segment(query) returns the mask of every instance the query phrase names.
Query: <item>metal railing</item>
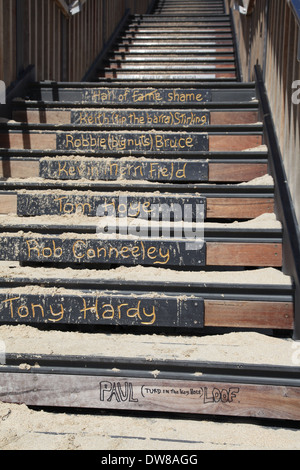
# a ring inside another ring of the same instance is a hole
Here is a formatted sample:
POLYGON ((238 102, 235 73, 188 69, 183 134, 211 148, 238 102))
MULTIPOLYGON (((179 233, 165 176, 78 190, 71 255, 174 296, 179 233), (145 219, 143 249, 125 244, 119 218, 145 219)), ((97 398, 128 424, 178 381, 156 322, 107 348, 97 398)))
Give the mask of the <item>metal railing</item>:
MULTIPOLYGON (((257 74, 259 69, 260 83, 260 89, 264 88, 261 94, 265 102, 265 108, 261 118, 265 121, 272 122, 274 133, 269 134, 268 144, 274 149, 278 148, 275 163, 270 157, 270 169, 275 179, 276 212, 279 219, 283 224, 284 240, 284 269, 285 273, 292 276, 295 282, 295 337, 300 341, 300 64, 299 59, 300 45, 300 0, 256 0, 252 12, 246 15, 241 13, 234 0, 226 0, 228 10, 232 11, 232 16, 238 48, 242 81, 257 81, 257 74)), ((242 7, 242 0, 238 3, 242 7)))
POLYGON ((30 65, 34 65, 37 80, 69 81, 80 81, 107 43, 128 9, 133 13, 142 14, 147 12, 153 0, 30 0, 0 0, 0 80, 4 81, 8 89, 30 65))

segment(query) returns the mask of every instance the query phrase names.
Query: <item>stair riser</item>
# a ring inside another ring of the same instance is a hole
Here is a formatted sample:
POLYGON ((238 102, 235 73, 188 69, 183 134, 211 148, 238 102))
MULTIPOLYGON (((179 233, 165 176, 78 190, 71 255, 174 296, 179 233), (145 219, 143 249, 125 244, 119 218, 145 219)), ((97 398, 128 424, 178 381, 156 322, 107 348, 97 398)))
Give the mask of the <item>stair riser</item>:
POLYGON ((205 81, 226 79, 229 81, 236 80, 237 78, 236 74, 232 72, 230 73, 226 72, 212 73, 198 73, 194 72, 178 73, 171 73, 158 71, 157 73, 153 72, 141 72, 140 74, 132 72, 123 72, 109 71, 102 75, 99 75, 99 79, 104 78, 108 79, 129 80, 184 80, 188 81, 203 80, 205 81))
POLYGON ((188 28, 186 32, 179 30, 175 29, 173 32, 169 30, 165 32, 165 31, 159 28, 155 30, 149 29, 144 28, 144 32, 136 31, 136 28, 128 28, 126 34, 123 34, 121 40, 132 39, 180 39, 186 39, 191 40, 196 39, 202 36, 202 34, 226 33, 230 33, 230 28, 223 27, 219 26, 218 29, 210 27, 203 28, 199 29, 194 29, 188 28))
MULTIPOLYGON (((109 200, 111 204, 110 207, 116 210, 116 215, 119 211, 119 196, 112 197, 109 193, 99 196, 92 195, 88 196, 73 196, 68 193, 55 192, 47 196, 43 194, 39 196, 38 193, 20 194, 9 193, 1 195, 0 200, 1 204, 0 209, 0 214, 17 214, 21 216, 54 215, 72 215, 83 211, 84 215, 92 217, 96 217, 98 208, 100 204, 105 205, 109 200)), ((254 196, 250 197, 245 195, 233 197, 232 196, 216 197, 210 196, 206 197, 206 211, 204 214, 204 220, 217 219, 233 219, 240 220, 256 218, 263 214, 274 212, 274 201, 273 197, 267 196, 254 196)), ((139 216, 144 211, 148 210, 154 198, 149 198, 134 196, 134 205, 130 211, 126 210, 126 214, 139 216), (145 204, 144 208, 141 203, 145 204)), ((173 201, 183 207, 183 199, 181 194, 176 198, 173 197, 173 201)), ((191 201, 194 201, 194 207, 202 198, 198 197, 194 198, 191 195, 191 201)), ((155 203, 162 203, 163 194, 155 203)))
POLYGON ((138 47, 161 46, 165 47, 172 46, 175 48, 198 46, 199 48, 204 42, 214 45, 232 45, 232 36, 226 34, 218 35, 214 35, 204 34, 194 40, 190 39, 179 38, 174 40, 162 38, 161 40, 157 39, 133 39, 123 40, 118 43, 118 47, 134 46, 138 47))
MULTIPOLYGON (((72 238, 72 233, 65 238, 56 236, 39 238, 35 235, 22 237, 5 235, 0 235, 1 260, 17 261, 29 263, 86 264, 95 264, 132 265, 160 267, 207 267, 222 266, 235 267, 239 266, 258 267, 282 267, 282 248, 281 243, 204 243, 199 249, 187 248, 186 241, 141 239, 137 241, 131 239, 123 240, 113 238, 105 240, 82 237, 78 238, 72 238)), ((192 240, 188 241, 192 246, 192 240)), ((194 246, 198 246, 196 240, 194 246)))
POLYGON ((205 133, 163 133, 159 132, 153 133, 146 133, 88 132, 60 132, 54 133, 42 132, 14 132, 0 134, 0 144, 1 148, 21 149, 44 150, 57 150, 69 152, 83 152, 87 153, 92 152, 100 154, 104 152, 129 151, 133 153, 164 152, 178 152, 178 157, 185 152, 241 151, 252 148, 256 148, 262 144, 262 135, 252 135, 243 134, 237 135, 217 135, 205 133))
POLYGON ((180 162, 171 159, 164 161, 150 159, 147 163, 139 160, 126 163, 121 163, 119 159, 107 159, 94 162, 67 160, 61 160, 35 161, 23 159, 3 160, 0 166, 0 178, 18 178, 23 179, 40 177, 46 180, 71 181, 78 180, 82 178, 93 181, 114 181, 120 178, 124 181, 144 180, 151 182, 195 183, 200 182, 247 182, 267 174, 268 168, 268 163, 242 163, 238 162, 224 163, 212 163, 201 161, 194 161, 184 160, 180 162))
POLYGON ((29 109, 25 111, 15 111, 13 114, 13 119, 20 122, 26 122, 30 124, 73 124, 82 127, 95 125, 100 127, 111 126, 134 127, 153 128, 164 126, 171 128, 186 128, 199 126, 200 127, 210 125, 244 125, 255 124, 259 121, 258 111, 234 111, 230 110, 222 111, 199 111, 196 109, 190 110, 153 110, 145 111, 137 109, 123 110, 113 110, 105 109, 101 110, 83 109, 46 109, 42 107, 39 109, 29 109))
POLYGON ((146 329, 150 327, 181 328, 188 328, 198 330, 204 327, 266 328, 293 330, 293 304, 290 300, 285 302, 275 301, 257 301, 245 300, 241 301, 227 300, 206 300, 199 296, 173 297, 169 295, 167 299, 162 299, 157 291, 150 296, 145 293, 136 292, 136 299, 123 293, 118 294, 97 292, 93 295, 82 292, 75 295, 48 295, 43 294, 29 295, 9 292, 5 293, 0 290, 0 323, 11 322, 21 324, 33 324, 81 325, 140 326, 146 329))
POLYGON ((203 328, 203 299, 197 295, 186 299, 170 296, 164 299, 158 293, 150 295, 137 293, 134 298, 123 293, 115 294, 110 292, 94 295, 89 295, 83 292, 78 295, 16 295, 0 293, 0 323, 10 322, 23 323, 44 323, 88 325, 118 325, 151 327, 186 328, 203 328))
POLYGON ((108 64, 108 68, 105 69, 105 72, 109 72, 109 70, 116 70, 117 73, 125 71, 134 72, 154 71, 155 72, 160 71, 166 72, 173 71, 178 72, 178 71, 183 73, 193 71, 197 72, 202 71, 219 71, 223 69, 228 70, 235 70, 235 64, 234 62, 207 64, 202 63, 200 64, 188 64, 184 63, 172 64, 172 63, 167 65, 159 62, 147 64, 143 62, 138 64, 121 62, 116 62, 110 61, 108 64))
POLYGON ((184 55, 180 56, 179 54, 175 55, 165 55, 159 54, 148 56, 144 54, 136 54, 131 53, 127 54, 114 54, 111 59, 113 61, 122 61, 135 63, 138 62, 144 63, 143 62, 149 63, 156 62, 171 63, 169 64, 180 62, 183 64, 191 62, 195 64, 200 63, 207 63, 234 61, 234 56, 229 54, 210 56, 205 55, 201 56, 196 55, 190 55, 188 56, 184 55))
POLYGON ((143 88, 126 83, 126 88, 104 86, 86 88, 60 87, 44 87, 34 90, 30 93, 30 99, 46 102, 70 102, 86 104, 90 103, 106 105, 126 105, 143 106, 143 107, 163 105, 173 106, 186 106, 201 105, 206 103, 223 102, 245 102, 249 103, 255 99, 255 92, 253 88, 242 88, 238 87, 222 88, 199 88, 199 84, 193 84, 189 87, 169 87, 167 81, 167 87, 165 83, 158 87, 153 87, 150 83, 143 88))
POLYGON ((146 56, 152 54, 159 54, 164 53, 167 57, 171 54, 179 57, 183 54, 189 55, 192 54, 204 54, 211 53, 215 55, 222 53, 234 53, 234 49, 230 40, 227 44, 223 42, 221 46, 218 43, 210 41, 203 41, 200 47, 194 46, 188 46, 172 47, 170 46, 166 47, 160 46, 152 47, 152 46, 141 48, 143 47, 131 45, 127 46, 117 46, 112 50, 116 53, 143 54, 146 56))

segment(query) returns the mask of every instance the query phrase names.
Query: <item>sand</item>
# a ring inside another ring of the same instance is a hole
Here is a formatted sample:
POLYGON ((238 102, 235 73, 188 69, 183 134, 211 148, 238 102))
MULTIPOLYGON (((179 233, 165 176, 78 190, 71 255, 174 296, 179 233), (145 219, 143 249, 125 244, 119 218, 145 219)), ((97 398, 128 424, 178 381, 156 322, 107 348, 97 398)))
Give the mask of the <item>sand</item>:
POLYGON ((282 339, 255 332, 231 332, 227 334, 218 334, 203 336, 167 336, 156 334, 149 334, 136 335, 123 333, 119 334, 92 333, 64 331, 41 331, 31 326, 18 324, 20 325, 6 325, 0 326, 0 339, 5 345, 5 353, 12 353, 56 355, 77 355, 104 357, 119 357, 131 359, 137 358, 149 361, 157 360, 194 361, 198 362, 207 361, 233 363, 258 364, 294 366, 298 344, 291 339, 287 338, 282 339))
MULTIPOLYGON (((78 450, 119 451, 122 456, 122 451, 135 450, 142 450, 149 454, 155 450, 163 451, 178 450, 190 451, 211 450, 300 450, 300 430, 287 427, 282 427, 263 425, 257 425, 250 422, 238 422, 222 420, 212 421, 204 417, 197 420, 175 419, 167 419, 155 416, 137 417, 109 415, 84 415, 60 413, 59 414, 33 410, 22 405, 0 404, 0 450, 78 450)), ((100 459, 101 453, 96 455, 100 459)), ((198 463, 201 461, 199 456, 198 463)))

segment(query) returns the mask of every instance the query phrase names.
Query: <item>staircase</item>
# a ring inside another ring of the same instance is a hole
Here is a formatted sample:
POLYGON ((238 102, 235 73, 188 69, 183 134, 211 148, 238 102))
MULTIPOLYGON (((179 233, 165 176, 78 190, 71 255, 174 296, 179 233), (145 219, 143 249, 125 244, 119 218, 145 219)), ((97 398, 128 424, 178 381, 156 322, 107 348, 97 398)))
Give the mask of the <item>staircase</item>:
POLYGON ((264 128, 261 122, 255 84, 240 82, 230 15, 225 14, 223 1, 213 0, 160 0, 152 15, 134 15, 98 74, 97 83, 35 83, 25 98, 14 100, 13 120, 0 125, 2 165, 0 203, 1 222, 0 249, 1 264, 0 323, 84 328, 86 324, 105 331, 122 331, 126 332, 203 335, 215 328, 256 330, 261 329, 292 332, 294 323, 293 285, 282 271, 282 228, 275 215, 273 181, 268 172, 268 149, 264 144, 264 128))

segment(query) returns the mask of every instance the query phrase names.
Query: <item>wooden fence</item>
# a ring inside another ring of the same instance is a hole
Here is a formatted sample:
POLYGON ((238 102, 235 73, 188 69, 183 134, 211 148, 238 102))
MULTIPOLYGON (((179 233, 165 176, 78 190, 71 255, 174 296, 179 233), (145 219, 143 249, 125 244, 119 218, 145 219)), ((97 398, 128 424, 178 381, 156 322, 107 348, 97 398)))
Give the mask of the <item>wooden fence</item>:
MULTIPOLYGON (((152 4, 152 0, 87 0, 83 3, 81 12, 73 16, 67 17, 59 6, 59 2, 54 0, 0 0, 0 78, 8 88, 30 64, 35 65, 36 80, 71 81, 81 81, 88 69, 103 49, 128 9, 131 9, 131 13, 145 13, 152 4)), ((72 0, 64 0, 64 4, 69 5, 72 0)))
POLYGON ((226 0, 228 6, 234 9, 233 16, 239 53, 243 81, 253 81, 255 77, 254 66, 259 64, 262 70, 266 89, 278 138, 288 182, 298 222, 300 226, 300 144, 299 140, 300 124, 300 64, 299 60, 300 44, 300 26, 299 19, 293 8, 293 4, 297 4, 298 0, 252 0, 244 2, 249 7, 248 14, 242 14, 237 7, 238 3, 243 7, 242 3, 235 0, 226 0))

